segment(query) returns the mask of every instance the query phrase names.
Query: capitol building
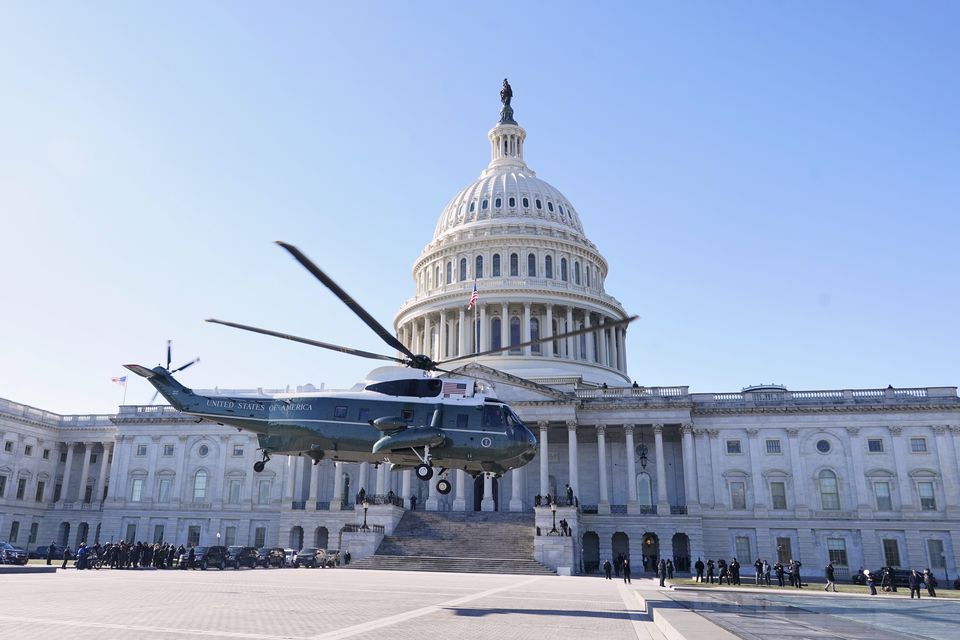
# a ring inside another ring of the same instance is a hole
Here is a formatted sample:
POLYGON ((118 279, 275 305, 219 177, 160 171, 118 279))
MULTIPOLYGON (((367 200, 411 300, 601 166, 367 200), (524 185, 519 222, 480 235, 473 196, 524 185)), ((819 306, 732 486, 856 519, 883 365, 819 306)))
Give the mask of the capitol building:
POLYGON ((929 568, 938 575, 957 576, 960 541, 960 404, 956 387, 802 390, 770 385, 718 393, 694 393, 684 386, 639 387, 627 371, 627 325, 606 326, 630 317, 605 285, 610 266, 586 233, 600 215, 581 211, 556 188, 539 177, 525 162, 527 136, 506 99, 500 120, 487 134, 491 159, 478 178, 459 191, 440 214, 433 235, 413 264, 413 295, 401 303, 394 320, 395 336, 412 350, 439 361, 504 347, 500 353, 457 361, 466 373, 488 378, 539 439, 538 455, 531 463, 497 478, 451 471, 452 492, 441 496, 435 485, 384 465, 313 461, 308 456, 275 456, 259 474, 252 467, 261 457, 255 435, 185 415, 168 406, 122 406, 112 415, 61 415, 0 398, 0 539, 25 547, 125 539, 182 543, 340 547, 366 517, 377 526, 366 542, 351 541, 354 557, 370 554, 417 499, 417 509, 440 512, 502 512, 526 514, 536 537, 536 559, 554 570, 594 573, 605 558, 630 557, 637 572, 643 558, 671 557, 681 571, 698 558, 737 558, 747 567, 759 556, 772 562, 799 559, 812 576, 832 561, 842 579, 865 567, 929 568), (592 326, 596 332, 515 349, 509 346, 592 326), (366 513, 354 499, 360 489, 373 498, 393 493, 403 498, 402 507, 375 498, 366 513), (554 517, 569 522, 572 536, 550 536, 554 517), (556 512, 536 502, 547 495, 564 498, 556 512), (475 310, 466 308, 475 284, 480 295, 475 310), (515 387, 512 375, 537 383, 515 387), (576 500, 565 505, 568 484, 576 500))

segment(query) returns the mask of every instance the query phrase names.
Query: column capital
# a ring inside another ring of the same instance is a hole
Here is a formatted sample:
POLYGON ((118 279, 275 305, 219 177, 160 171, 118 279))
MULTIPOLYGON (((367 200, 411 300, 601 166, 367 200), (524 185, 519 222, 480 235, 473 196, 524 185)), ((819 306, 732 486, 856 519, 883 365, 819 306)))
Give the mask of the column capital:
POLYGON ((936 435, 943 435, 948 431, 949 427, 948 425, 935 425, 931 427, 933 431, 936 435))
POLYGON ((850 427, 845 427, 845 430, 849 436, 854 437, 858 435, 861 428, 857 427, 849 426, 850 427))
POLYGON ((664 428, 664 424, 656 423, 651 426, 653 426, 653 430, 655 434, 662 434, 664 428))
POLYGON ((758 433, 759 433, 759 429, 755 428, 747 428, 749 429, 745 429, 745 431, 748 437, 752 439, 757 437, 758 433))
POLYGON ((575 421, 567 421, 566 424, 568 431, 576 433, 575 432, 577 431, 578 423, 575 421))
POLYGON ((634 424, 625 424, 624 427, 624 432, 633 435, 636 425, 634 424))
POLYGON ((692 424, 686 423, 682 425, 681 426, 681 431, 683 435, 693 434, 693 428, 692 424))
POLYGON ((900 435, 903 429, 903 427, 899 425, 894 425, 892 426, 888 426, 888 428, 889 432, 893 435, 900 435))
POLYGON ((956 433, 960 433, 960 425, 948 425, 947 427, 951 432, 956 433))
POLYGON ((797 437, 799 433, 799 429, 797 428, 787 428, 785 430, 789 438, 795 438, 797 437))
POLYGON ((598 434, 599 435, 604 435, 606 431, 607 427, 605 424, 598 424, 594 426, 596 430, 598 434))
POLYGON ((538 425, 539 430, 544 431, 548 429, 549 427, 549 421, 543 420, 537 422, 537 427, 538 425))
POLYGON ((719 430, 717 429, 707 429, 706 432, 709 438, 712 439, 717 439, 719 436, 719 430))
POLYGON ((702 437, 707 434, 707 429, 695 429, 694 428, 693 433, 695 437, 702 437))

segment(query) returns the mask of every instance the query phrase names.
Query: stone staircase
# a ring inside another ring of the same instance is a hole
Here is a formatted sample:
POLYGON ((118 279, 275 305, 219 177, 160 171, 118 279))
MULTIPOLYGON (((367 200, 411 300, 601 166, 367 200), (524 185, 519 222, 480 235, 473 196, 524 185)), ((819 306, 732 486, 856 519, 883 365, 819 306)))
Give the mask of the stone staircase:
POLYGON ((534 515, 525 513, 467 512, 439 512, 407 511, 392 535, 384 537, 375 555, 351 563, 348 568, 365 569, 470 573, 499 573, 537 575, 556 575, 553 571, 534 560, 534 515))

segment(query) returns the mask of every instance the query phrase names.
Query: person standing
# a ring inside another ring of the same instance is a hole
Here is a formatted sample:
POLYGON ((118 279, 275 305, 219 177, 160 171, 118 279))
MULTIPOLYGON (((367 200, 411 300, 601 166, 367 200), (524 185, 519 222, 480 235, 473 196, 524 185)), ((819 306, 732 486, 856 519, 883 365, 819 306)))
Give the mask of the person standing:
POLYGON ((612 580, 612 565, 609 559, 604 561, 603 567, 605 574, 605 578, 608 580, 612 580))
POLYGON ((661 559, 657 569, 657 576, 659 579, 659 587, 665 587, 665 584, 667 569, 665 560, 661 559))
POLYGON ((696 577, 695 581, 701 583, 704 581, 704 563, 699 556, 694 566, 696 573, 696 577))
POLYGON ((836 593, 837 591, 835 583, 835 575, 834 568, 831 561, 825 568, 826 584, 823 591, 829 591, 831 590, 836 593))
POLYGON ((741 585, 740 576, 740 564, 734 556, 729 566, 730 574, 730 578, 727 582, 735 585, 741 585))
POLYGON ((674 566, 672 560, 668 558, 666 561, 667 578, 671 580, 674 578, 674 566))
POLYGON ((922 578, 916 569, 912 569, 908 579, 908 584, 910 591, 910 596, 912 600, 915 593, 917 599, 920 599, 920 585, 922 578))
POLYGON ((763 570, 763 562, 759 556, 754 563, 755 573, 755 584, 759 586, 762 582, 763 570))
POLYGON ((416 511, 417 497, 416 495, 412 495, 410 498, 411 511, 416 511))
POLYGON ((868 569, 863 571, 865 578, 869 591, 869 595, 877 595, 876 587, 874 578, 868 569))
POLYGON ((67 563, 72 553, 72 552, 68 544, 64 549, 63 554, 63 559, 61 567, 63 569, 67 568, 67 563))
POLYGON ((573 490, 568 483, 566 486, 567 505, 572 507, 573 503, 574 494, 573 490))
POLYGON ((56 550, 56 546, 55 542, 51 542, 47 550, 46 565, 51 565, 52 556, 53 556, 56 550))
POLYGON ((633 582, 631 582, 631 572, 629 559, 624 558, 622 568, 624 582, 629 584, 633 582))
POLYGON ((723 585, 725 578, 727 581, 727 585, 731 584, 727 566, 725 559, 720 558, 717 563, 718 567, 718 584, 723 585))
POLYGON ((762 565, 762 569, 764 581, 766 586, 771 586, 771 566, 768 561, 764 560, 762 565))
POLYGON ((712 559, 708 559, 706 566, 706 575, 708 583, 713 584, 715 576, 715 567, 714 563, 712 559))
POLYGON ((775 572, 778 580, 778 585, 781 589, 785 586, 785 582, 784 577, 785 571, 782 562, 778 561, 774 567, 775 572))
POLYGON ((923 582, 925 583, 930 597, 936 597, 936 593, 935 588, 938 584, 936 577, 934 575, 929 568, 926 568, 923 573, 923 582))

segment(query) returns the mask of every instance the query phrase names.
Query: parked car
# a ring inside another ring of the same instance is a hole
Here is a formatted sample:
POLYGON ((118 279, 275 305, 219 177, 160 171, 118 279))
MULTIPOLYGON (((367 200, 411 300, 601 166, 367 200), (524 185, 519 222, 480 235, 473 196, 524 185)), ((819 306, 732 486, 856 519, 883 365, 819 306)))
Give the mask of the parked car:
POLYGON ((258 550, 257 565, 264 568, 272 567, 283 568, 286 564, 286 556, 283 548, 270 548, 264 547, 258 550))
POLYGON ((12 564, 27 565, 29 553, 24 549, 11 544, 7 542, 0 542, 0 563, 7 564, 12 564))
POLYGON ((284 549, 285 559, 285 567, 294 567, 294 560, 297 554, 296 550, 288 548, 284 549))
POLYGON ((341 563, 340 551, 337 549, 327 549, 326 552, 326 561, 325 568, 333 568, 340 565, 341 563))
POLYGON ((257 549, 253 547, 235 546, 231 546, 227 548, 227 555, 226 564, 236 569, 240 569, 243 566, 250 568, 256 568, 258 557, 257 549))
POLYGON ((213 546, 200 546, 194 547, 194 559, 192 567, 188 565, 189 553, 185 553, 180 556, 179 562, 181 567, 193 568, 199 567, 200 569, 205 570, 210 567, 216 567, 222 570, 227 566, 228 552, 227 547, 215 545, 213 546))
MULTIPOLYGON (((883 567, 875 571, 870 572, 874 580, 877 589, 893 586, 894 590, 898 587, 908 587, 911 571, 906 569, 896 569, 892 567, 883 567)), ((862 585, 866 585, 866 580, 862 571, 855 573, 852 580, 855 584, 862 585)))
MULTIPOLYGON (((30 557, 33 558, 46 559, 49 551, 49 545, 44 545, 42 546, 38 546, 34 551, 30 553, 30 557)), ((64 546, 57 544, 54 545, 54 550, 51 556, 51 560, 63 560, 64 546)), ((70 557, 74 557, 72 553, 70 557)))
POLYGON ((294 559, 294 567, 298 568, 302 567, 314 568, 326 566, 326 554, 325 550, 313 547, 307 547, 298 552, 294 559))

